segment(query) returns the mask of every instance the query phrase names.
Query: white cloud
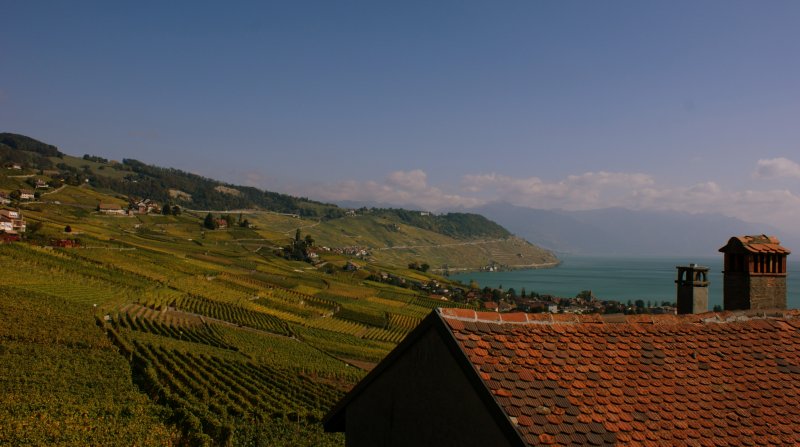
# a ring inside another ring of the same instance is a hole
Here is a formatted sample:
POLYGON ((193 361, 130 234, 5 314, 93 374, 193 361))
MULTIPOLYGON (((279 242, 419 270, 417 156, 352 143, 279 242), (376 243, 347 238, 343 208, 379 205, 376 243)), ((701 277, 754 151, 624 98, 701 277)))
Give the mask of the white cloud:
POLYGON ((486 203, 481 199, 445 192, 441 189, 427 184, 427 174, 423 171, 418 169, 410 171, 397 171, 390 173, 383 182, 369 181, 360 182, 350 180, 331 185, 319 185, 306 190, 304 194, 319 200, 336 202, 341 201, 353 201, 385 203, 400 206, 411 206, 432 211, 437 211, 447 208, 462 206, 467 207, 473 207, 486 203))
POLYGON ((758 160, 754 176, 754 177, 762 179, 787 178, 796 178, 800 179, 800 164, 783 157, 758 160))
POLYGON ((630 209, 676 211, 694 213, 719 213, 752 222, 762 222, 794 231, 793 224, 800 219, 800 195, 786 189, 758 190, 728 190, 712 180, 684 186, 664 185, 648 174, 600 171, 573 175, 557 180, 547 181, 537 177, 517 178, 494 173, 464 175, 457 191, 429 185, 425 171, 417 170, 392 172, 382 181, 346 181, 331 185, 320 185, 303 191, 304 195, 326 201, 352 201, 375 202, 438 211, 461 207, 474 207, 493 201, 504 201, 515 205, 546 209, 585 210, 612 207, 622 207, 630 209))
POLYGON ((386 183, 391 186, 410 191, 423 191, 428 188, 427 183, 427 174, 423 171, 419 169, 409 171, 396 171, 391 173, 387 178, 386 183))
POLYGON ((617 173, 601 171, 569 176, 565 179, 553 182, 547 182, 537 177, 517 178, 500 175, 494 173, 464 176, 463 181, 464 188, 472 193, 504 200, 515 204, 541 208, 590 209, 624 205, 625 198, 631 194, 635 188, 642 188, 655 184, 651 176, 638 173, 617 173))

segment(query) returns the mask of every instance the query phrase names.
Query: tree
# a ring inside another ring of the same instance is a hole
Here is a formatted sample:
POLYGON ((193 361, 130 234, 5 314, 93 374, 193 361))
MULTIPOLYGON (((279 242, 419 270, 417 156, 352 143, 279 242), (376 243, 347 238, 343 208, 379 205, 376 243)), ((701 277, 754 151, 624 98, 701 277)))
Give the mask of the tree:
POLYGON ((426 263, 424 263, 420 265, 419 270, 423 272, 423 273, 428 271, 430 269, 430 265, 426 263))
POLYGON ((213 215, 209 212, 206 216, 203 223, 203 226, 208 229, 215 229, 217 228, 217 224, 213 217, 213 215))
POLYGON ((66 225, 64 229, 64 232, 67 233, 71 233, 72 231, 72 229, 70 225, 66 225))
POLYGON ((521 288, 520 297, 522 298, 526 298, 526 291, 525 287, 523 287, 521 288))
POLYGON ((475 280, 470 278, 469 287, 472 290, 477 290, 480 288, 479 283, 475 280))
POLYGON ((177 216, 181 214, 181 208, 177 205, 173 205, 171 210, 172 214, 172 215, 177 216))
MULTIPOLYGON (((162 212, 161 210, 162 215, 168 215, 172 212, 168 203, 165 203, 162 208, 162 212)), ((210 216, 210 213, 209 214, 210 216)))
POLYGON ((26 225, 26 231, 30 234, 32 235, 36 233, 42 229, 43 225, 44 224, 40 221, 32 221, 26 225))
POLYGON ((308 248, 312 247, 315 241, 314 240, 311 236, 312 235, 306 235, 304 240, 306 248, 308 248))
POLYGON ((492 297, 495 302, 499 302, 502 298, 502 290, 497 289, 493 289, 492 292, 492 297))

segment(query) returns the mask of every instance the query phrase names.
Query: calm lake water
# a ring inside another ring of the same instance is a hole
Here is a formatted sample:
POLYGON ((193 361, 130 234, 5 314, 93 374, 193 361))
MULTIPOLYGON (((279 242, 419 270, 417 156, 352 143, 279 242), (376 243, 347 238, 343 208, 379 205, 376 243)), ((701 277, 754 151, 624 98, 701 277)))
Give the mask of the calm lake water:
MULTIPOLYGON (((476 272, 451 275, 451 278, 460 280, 466 284, 473 279, 482 287, 502 287, 506 290, 512 287, 519 293, 523 287, 529 292, 533 291, 543 294, 566 297, 573 297, 582 290, 592 290, 595 296, 602 300, 633 301, 640 299, 653 302, 676 301, 676 266, 692 263, 709 267, 709 311, 717 304, 722 305, 722 255, 712 258, 641 258, 561 256, 562 264, 554 269, 524 270, 505 272, 476 272)), ((800 308, 800 265, 788 260, 788 291, 787 304, 789 308, 800 308)))

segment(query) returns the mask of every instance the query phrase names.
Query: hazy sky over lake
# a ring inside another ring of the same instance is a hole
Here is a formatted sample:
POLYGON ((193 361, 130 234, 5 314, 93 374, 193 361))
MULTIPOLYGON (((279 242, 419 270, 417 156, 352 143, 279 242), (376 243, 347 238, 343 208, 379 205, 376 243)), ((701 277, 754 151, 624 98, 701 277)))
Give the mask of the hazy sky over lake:
POLYGON ((370 200, 435 209, 500 200, 533 207, 579 209, 613 206, 718 212, 786 227, 800 218, 800 1, 636 1, 535 2, 438 1, 128 2, 3 2, 0 35, 0 130, 21 133, 55 144, 70 155, 94 154, 117 159, 125 157, 183 169, 216 178, 324 200, 370 200))

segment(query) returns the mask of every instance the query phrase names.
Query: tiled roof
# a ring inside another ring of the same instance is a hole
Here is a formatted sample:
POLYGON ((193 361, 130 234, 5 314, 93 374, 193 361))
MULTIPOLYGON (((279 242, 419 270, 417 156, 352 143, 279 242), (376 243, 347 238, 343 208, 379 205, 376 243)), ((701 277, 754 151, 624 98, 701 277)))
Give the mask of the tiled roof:
POLYGON ((760 235, 752 235, 748 236, 739 236, 731 238, 726 246, 719 249, 720 252, 727 252, 735 241, 741 244, 741 248, 753 253, 768 253, 789 254, 792 252, 779 244, 780 242, 778 238, 774 236, 760 235))
POLYGON ((800 445, 800 311, 778 311, 771 315, 729 312, 679 316, 673 315, 619 316, 615 317, 529 314, 503 314, 457 309, 439 309, 439 315, 497 403, 528 445, 800 445))

